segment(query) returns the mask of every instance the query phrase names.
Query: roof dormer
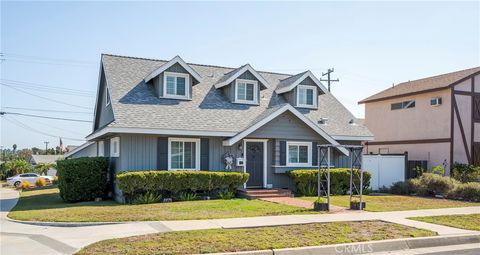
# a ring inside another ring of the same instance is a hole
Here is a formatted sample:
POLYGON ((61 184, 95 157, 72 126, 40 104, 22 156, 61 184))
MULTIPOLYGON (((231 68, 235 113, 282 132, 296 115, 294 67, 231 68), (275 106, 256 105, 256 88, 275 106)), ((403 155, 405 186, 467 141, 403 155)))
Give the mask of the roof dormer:
POLYGON ((144 79, 145 83, 152 82, 157 92, 158 96, 162 98, 181 99, 192 99, 192 87, 201 82, 202 77, 197 72, 178 56, 177 56, 153 71, 144 79))
POLYGON ((275 91, 278 94, 285 94, 285 97, 290 104, 296 107, 302 108, 306 108, 315 109, 318 107, 318 96, 321 94, 327 93, 327 90, 321 83, 313 74, 311 71, 306 71, 290 77, 280 81, 280 82, 275 91))
POLYGON ((215 88, 219 89, 223 89, 224 94, 234 103, 245 104, 249 104, 258 105, 260 97, 260 90, 268 88, 270 86, 268 82, 256 71, 248 64, 240 67, 227 73, 219 79, 215 85, 215 88))

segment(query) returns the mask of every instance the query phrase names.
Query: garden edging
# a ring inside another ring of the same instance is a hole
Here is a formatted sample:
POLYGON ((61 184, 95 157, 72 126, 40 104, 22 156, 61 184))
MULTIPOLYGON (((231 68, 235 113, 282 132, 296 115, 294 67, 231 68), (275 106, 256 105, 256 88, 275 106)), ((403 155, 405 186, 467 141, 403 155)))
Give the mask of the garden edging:
POLYGON ((390 240, 386 240, 362 242, 328 245, 291 248, 276 249, 252 251, 233 252, 221 253, 211 253, 208 255, 241 255, 245 254, 264 255, 283 255, 322 254, 359 254, 375 252, 382 252, 413 249, 441 246, 457 245, 462 244, 469 244, 480 243, 480 234, 476 233, 472 234, 467 234, 447 236, 422 237, 416 238, 406 238, 390 240))

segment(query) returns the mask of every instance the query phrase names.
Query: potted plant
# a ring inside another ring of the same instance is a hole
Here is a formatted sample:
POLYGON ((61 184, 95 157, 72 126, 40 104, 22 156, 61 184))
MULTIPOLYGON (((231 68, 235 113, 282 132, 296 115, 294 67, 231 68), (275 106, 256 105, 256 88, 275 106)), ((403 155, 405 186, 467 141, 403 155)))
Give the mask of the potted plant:
POLYGON ((318 199, 314 201, 314 210, 317 211, 327 211, 329 210, 329 206, 327 200, 324 198, 319 197, 320 198, 316 198, 318 199))
MULTIPOLYGON (((354 198, 354 199, 350 201, 350 209, 353 210, 360 210, 360 201, 356 198, 354 198)), ((362 201, 362 210, 366 208, 366 202, 362 201)))

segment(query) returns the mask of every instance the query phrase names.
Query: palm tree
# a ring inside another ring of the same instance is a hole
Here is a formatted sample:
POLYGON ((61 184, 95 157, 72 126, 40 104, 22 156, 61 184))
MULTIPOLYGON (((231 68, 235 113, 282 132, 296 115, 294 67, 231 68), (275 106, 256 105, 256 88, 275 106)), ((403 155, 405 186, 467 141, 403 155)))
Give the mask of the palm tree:
POLYGON ((15 144, 13 144, 12 149, 13 147, 13 152, 14 154, 17 148, 17 145, 15 144))

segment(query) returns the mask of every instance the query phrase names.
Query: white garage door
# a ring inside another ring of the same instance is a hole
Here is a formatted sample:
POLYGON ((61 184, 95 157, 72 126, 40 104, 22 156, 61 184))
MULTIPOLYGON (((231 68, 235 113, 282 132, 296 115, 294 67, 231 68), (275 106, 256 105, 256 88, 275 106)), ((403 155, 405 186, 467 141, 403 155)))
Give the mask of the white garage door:
POLYGON ((372 190, 378 190, 381 186, 390 187, 392 183, 405 180, 405 155, 369 155, 363 155, 362 169, 370 172, 372 176, 370 183, 372 190))

